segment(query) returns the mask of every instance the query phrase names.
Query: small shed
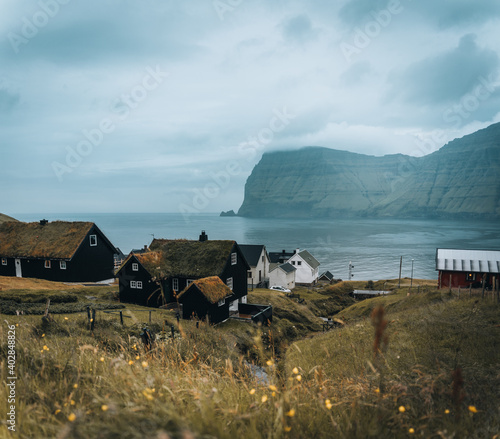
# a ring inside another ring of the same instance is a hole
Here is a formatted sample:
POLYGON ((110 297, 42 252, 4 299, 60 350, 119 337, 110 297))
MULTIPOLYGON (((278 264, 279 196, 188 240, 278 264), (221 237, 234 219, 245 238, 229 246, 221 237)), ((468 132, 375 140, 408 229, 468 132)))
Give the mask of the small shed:
POLYGON ((334 279, 334 275, 329 271, 326 271, 319 276, 318 281, 323 281, 330 282, 334 279))
POLYGON ((483 286, 483 280, 485 288, 495 288, 494 281, 498 279, 500 272, 500 251, 483 250, 443 249, 436 249, 436 269, 439 273, 438 284, 438 288, 451 288, 466 287, 479 288, 483 286))
POLYGON ((194 281, 180 293, 178 299, 182 306, 182 318, 189 319, 193 317, 201 320, 208 318, 209 322, 213 324, 219 323, 229 318, 229 300, 225 300, 234 294, 229 287, 217 276, 213 276, 194 281))

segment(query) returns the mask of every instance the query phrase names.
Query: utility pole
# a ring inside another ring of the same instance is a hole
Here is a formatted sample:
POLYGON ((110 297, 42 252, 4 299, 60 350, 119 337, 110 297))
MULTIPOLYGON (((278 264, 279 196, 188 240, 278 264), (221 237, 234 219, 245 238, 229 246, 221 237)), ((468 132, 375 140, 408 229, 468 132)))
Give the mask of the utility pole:
POLYGON ((400 287, 401 282, 401 278, 402 262, 402 255, 400 258, 399 278, 398 285, 398 290, 400 287))
POLYGON ((349 280, 351 280, 351 279, 354 275, 353 273, 352 275, 352 270, 354 267, 351 262, 350 260, 349 263, 349 280))
POLYGON ((413 269, 414 259, 412 259, 411 262, 412 262, 411 273, 411 278, 410 291, 412 287, 413 275, 413 269))

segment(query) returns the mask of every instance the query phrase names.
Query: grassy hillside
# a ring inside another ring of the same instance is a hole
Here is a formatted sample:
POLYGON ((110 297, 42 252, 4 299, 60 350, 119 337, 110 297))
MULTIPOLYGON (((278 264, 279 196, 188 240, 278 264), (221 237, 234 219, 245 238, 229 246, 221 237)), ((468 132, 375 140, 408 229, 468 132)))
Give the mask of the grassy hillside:
POLYGON ((9 216, 0 213, 0 225, 2 222, 13 221, 17 221, 17 220, 9 216))
MULTIPOLYGON (((274 321, 270 329, 231 320, 215 327, 190 321, 177 322, 174 313, 129 305, 123 310, 124 325, 120 324, 119 315, 98 311, 93 333, 85 313, 55 314, 50 322, 39 316, 3 315, 0 329, 2 372, 6 370, 8 326, 15 328, 16 420, 19 437, 98 438, 252 438, 407 437, 412 434, 419 437, 492 437, 499 429, 498 362, 499 306, 490 299, 476 302, 430 291, 416 295, 399 294, 360 302, 340 312, 346 326, 321 334, 321 322, 309 306, 317 300, 339 303, 349 300, 346 291, 353 287, 344 283, 334 288, 302 291, 303 302, 269 290, 256 290, 250 294, 250 302, 271 303, 274 309, 274 321), (387 327, 379 337, 381 352, 374 358, 374 330, 370 317, 372 307, 385 304, 387 327), (145 323, 161 337, 150 350, 146 349, 139 336, 145 323)), ((113 305, 113 287, 81 287, 66 291, 47 284, 45 290, 3 290, 0 295, 10 295, 12 299, 32 303, 45 294, 76 296, 76 304, 113 305)), ((7 386, 0 387, 0 410, 7 412, 7 386)))

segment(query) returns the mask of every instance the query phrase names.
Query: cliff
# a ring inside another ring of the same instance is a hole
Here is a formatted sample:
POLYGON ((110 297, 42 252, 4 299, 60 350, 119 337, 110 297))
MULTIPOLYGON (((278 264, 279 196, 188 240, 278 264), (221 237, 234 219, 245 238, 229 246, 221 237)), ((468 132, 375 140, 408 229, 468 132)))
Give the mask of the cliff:
POLYGON ((251 217, 347 217, 363 216, 406 217, 467 217, 500 218, 500 123, 449 143, 434 153, 418 158, 400 154, 378 157, 319 147, 308 147, 294 151, 265 153, 245 184, 245 199, 237 215, 251 217))

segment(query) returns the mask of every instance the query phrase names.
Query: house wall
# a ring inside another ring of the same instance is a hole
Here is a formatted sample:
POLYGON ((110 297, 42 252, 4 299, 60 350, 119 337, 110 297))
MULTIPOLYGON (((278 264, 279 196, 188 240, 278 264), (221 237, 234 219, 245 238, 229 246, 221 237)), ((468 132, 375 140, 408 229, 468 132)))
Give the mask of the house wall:
POLYGON ((15 259, 11 258, 4 258, 2 259, 6 259, 7 265, 3 265, 0 261, 0 276, 12 276, 12 277, 16 276, 15 261, 15 259))
MULTIPOLYGON (((467 280, 467 273, 465 272, 439 271, 438 288, 450 288, 450 275, 451 277, 451 288, 469 288, 469 285, 472 285, 472 288, 481 288, 482 286, 483 273, 474 273, 475 279, 471 281, 467 280)), ((493 277, 496 274, 486 274, 486 286, 489 287, 492 285, 493 277)))
POLYGON ((131 303, 146 306, 152 306, 157 307, 163 304, 161 301, 160 296, 159 285, 155 282, 153 282, 150 275, 138 261, 136 258, 132 257, 120 271, 118 274, 119 288, 119 293, 120 301, 126 303, 131 303), (142 282, 142 288, 131 288, 131 281, 138 281, 142 282), (132 263, 138 263, 139 267, 139 271, 132 271, 132 263))
POLYGON ((269 280, 270 286, 282 286, 291 289, 295 288, 295 272, 286 272, 279 268, 277 268, 269 273, 269 280))
POLYGON ((260 282, 264 282, 269 281, 269 261, 266 250, 263 249, 259 258, 257 266, 253 267, 249 270, 251 274, 251 277, 248 277, 248 287, 256 287, 260 282), (261 275, 259 280, 259 271, 261 275))
POLYGON ((231 300, 239 299, 247 295, 248 290, 247 277, 248 266, 241 251, 236 243, 230 253, 237 252, 237 263, 234 265, 231 264, 231 257, 229 257, 223 270, 219 276, 224 283, 227 284, 227 279, 231 277, 233 278, 233 292, 234 296, 231 300))
POLYGON ((178 301, 183 304, 183 318, 186 319, 196 318, 202 320, 208 315, 210 323, 217 324, 229 318, 229 300, 226 298, 224 305, 219 306, 218 303, 214 304, 209 302, 196 286, 193 286, 184 293, 178 301))

